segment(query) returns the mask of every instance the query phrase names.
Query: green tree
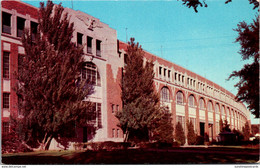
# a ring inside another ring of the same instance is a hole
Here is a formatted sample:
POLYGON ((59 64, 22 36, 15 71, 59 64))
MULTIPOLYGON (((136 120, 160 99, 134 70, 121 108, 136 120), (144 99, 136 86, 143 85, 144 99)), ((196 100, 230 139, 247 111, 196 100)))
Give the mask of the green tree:
POLYGON ((242 129, 243 134, 245 142, 246 141, 248 141, 250 136, 250 129, 248 121, 245 123, 245 125, 242 129))
POLYGON ((189 145, 195 145, 196 143, 196 137, 197 137, 194 130, 194 126, 192 122, 187 120, 186 124, 188 129, 187 140, 189 145))
POLYGON ((237 29, 234 30, 238 32, 239 36, 236 38, 236 42, 240 43, 241 48, 239 53, 241 54, 243 60, 246 60, 253 59, 252 63, 245 64, 243 68, 241 70, 232 72, 228 79, 235 78, 240 78, 239 82, 234 86, 238 88, 238 92, 236 96, 236 100, 239 101, 245 102, 249 105, 247 107, 256 118, 259 118, 259 18, 257 17, 252 23, 248 25, 246 22, 240 22, 237 29))
POLYGON ((182 145, 186 144, 185 143, 185 134, 182 126, 180 122, 179 121, 176 125, 175 129, 175 133, 174 137, 176 141, 182 145))
POLYGON ((161 142, 172 143, 173 141, 173 129, 172 118, 172 114, 168 112, 170 111, 168 109, 164 108, 162 108, 162 110, 165 109, 162 112, 162 116, 156 121, 155 122, 152 129, 152 140, 157 140, 155 141, 161 142))
POLYGON ((144 53, 140 45, 134 42, 134 38, 131 38, 131 40, 128 44, 127 51, 126 65, 124 68, 124 73, 122 81, 122 93, 121 97, 123 104, 123 109, 116 114, 116 116, 119 120, 119 125, 123 131, 125 135, 125 141, 128 141, 128 139, 135 139, 145 141, 149 140, 149 135, 155 121, 161 117, 161 109, 158 94, 154 90, 154 85, 153 80, 154 76, 153 67, 153 63, 148 61, 144 64, 143 57, 144 53))
POLYGON ((16 91, 20 101, 19 105, 20 109, 24 116, 23 126, 28 129, 27 139, 31 138, 40 144, 40 149, 47 149, 47 145, 51 139, 56 137, 60 134, 73 130, 76 124, 80 125, 87 122, 91 116, 86 113, 90 107, 90 103, 83 101, 86 98, 93 92, 93 86, 86 80, 80 79, 80 73, 84 63, 82 56, 84 50, 78 47, 72 42, 73 24, 69 24, 68 16, 61 5, 55 5, 49 0, 46 5, 40 2, 39 17, 38 22, 39 22, 37 35, 33 38, 31 33, 27 29, 22 38, 22 43, 25 50, 25 55, 20 58, 21 67, 18 72, 17 77, 18 82, 16 91))
MULTIPOLYGON (((206 4, 206 0, 182 0, 183 4, 184 5, 188 7, 188 8, 192 7, 196 13, 198 12, 197 8, 200 7, 208 7, 207 2, 206 4)), ((253 9, 255 9, 259 7, 259 2, 256 0, 248 0, 249 2, 249 3, 254 5, 253 9)), ((226 4, 230 2, 232 2, 232 0, 225 0, 225 2, 226 4)))

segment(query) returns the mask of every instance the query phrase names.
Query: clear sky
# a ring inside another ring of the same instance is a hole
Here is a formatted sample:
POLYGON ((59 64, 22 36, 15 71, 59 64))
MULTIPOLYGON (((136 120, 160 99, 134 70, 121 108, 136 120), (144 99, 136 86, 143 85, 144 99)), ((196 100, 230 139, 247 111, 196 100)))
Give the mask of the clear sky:
MULTIPOLYGON (((117 30, 118 39, 124 41, 132 36, 141 44, 143 49, 151 53, 161 57, 192 71, 218 84, 234 94, 238 92, 234 85, 238 80, 225 81, 233 70, 240 70, 246 62, 242 61, 241 57, 238 53, 240 45, 234 42, 238 34, 234 30, 239 22, 244 21, 250 24, 257 13, 257 10, 253 10, 253 5, 249 4, 248 0, 235 0, 228 4, 224 4, 225 0, 206 0, 208 8, 198 8, 198 13, 195 13, 193 9, 185 7, 180 0, 152 1, 154 0, 139 1, 135 0, 129 1, 122 0, 114 1, 84 1, 69 0, 65 1, 54 1, 54 3, 58 3, 62 2, 62 6, 82 11, 95 17, 117 30)), ((27 1, 23 1, 38 7, 39 7, 39 1, 27 1)), ((252 120, 252 123, 259 123, 259 120, 252 120)))

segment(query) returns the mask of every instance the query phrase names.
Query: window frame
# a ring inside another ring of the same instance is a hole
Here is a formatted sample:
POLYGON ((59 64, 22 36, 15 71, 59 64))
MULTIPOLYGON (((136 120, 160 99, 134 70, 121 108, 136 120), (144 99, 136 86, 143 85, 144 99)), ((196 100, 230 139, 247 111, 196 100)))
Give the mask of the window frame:
POLYGON ((184 103, 184 96, 182 92, 180 91, 179 90, 176 94, 176 103, 180 105, 183 105, 184 103))
POLYGON ((4 92, 3 95, 3 109, 10 109, 10 93, 8 93, 4 92))
POLYGON ((8 52, 4 51, 3 54, 3 78, 6 79, 10 79, 10 52, 8 52))
POLYGON ((12 34, 11 30, 12 22, 12 14, 2 11, 2 26, 1 24, 2 28, 2 33, 8 34, 10 35, 12 34), (10 18, 5 18, 8 17, 10 18))

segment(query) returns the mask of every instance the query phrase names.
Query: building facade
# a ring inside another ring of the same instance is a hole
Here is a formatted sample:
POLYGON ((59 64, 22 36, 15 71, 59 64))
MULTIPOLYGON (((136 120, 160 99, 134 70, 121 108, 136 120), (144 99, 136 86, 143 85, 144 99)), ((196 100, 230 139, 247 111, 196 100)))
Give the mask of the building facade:
MULTIPOLYGON (((96 141, 123 141, 123 131, 117 126, 118 121, 115 115, 118 110, 122 109, 121 93, 121 89, 120 85, 122 77, 127 48, 127 44, 118 40, 116 30, 111 28, 107 24, 103 23, 98 19, 83 12, 65 8, 65 12, 69 14, 70 21, 74 23, 73 43, 84 46, 84 57, 86 65, 82 70, 82 78, 89 78, 94 84, 95 92, 87 98, 96 105, 94 110, 97 115, 95 122, 99 129, 94 133, 87 128, 77 128, 77 138, 79 142, 96 141)), ((160 93, 161 99, 161 103, 168 107, 169 111, 173 114, 173 124, 180 122, 183 126, 187 135, 186 121, 191 120, 194 124, 196 133, 200 135, 208 134, 211 139, 216 139, 219 132, 219 123, 220 119, 227 120, 232 128, 241 130, 247 120, 249 122, 250 114, 244 104, 235 101, 235 96, 223 88, 205 78, 177 65, 145 51, 145 60, 152 60, 154 64, 155 79, 154 77, 155 89, 160 93)), ((18 99, 14 90, 16 82, 14 74, 18 69, 19 65, 19 55, 25 54, 24 50, 20 41, 24 27, 28 29, 34 33, 37 28, 38 8, 20 1, 1 1, 2 28, 1 37, 1 91, 2 105, 1 109, 2 125, 2 133, 8 133, 10 130, 10 117, 23 117, 19 112, 17 103, 18 99)))

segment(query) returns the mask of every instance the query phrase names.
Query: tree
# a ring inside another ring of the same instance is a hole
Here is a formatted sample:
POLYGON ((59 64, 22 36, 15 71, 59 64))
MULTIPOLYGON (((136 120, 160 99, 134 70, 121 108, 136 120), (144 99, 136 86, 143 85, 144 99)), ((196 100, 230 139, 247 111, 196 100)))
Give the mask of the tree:
POLYGON ((165 108, 161 108, 165 110, 164 111, 162 117, 155 122, 153 127, 152 130, 152 140, 154 140, 159 142, 172 143, 173 141, 173 128, 172 119, 172 115, 173 114, 169 113, 169 110, 165 108))
POLYGON ((194 129, 193 123, 192 122, 187 120, 186 124, 188 129, 187 140, 188 140, 188 144, 191 145, 195 145, 196 143, 196 135, 194 129))
POLYGON ((222 129, 220 130, 221 134, 223 132, 231 132, 230 125, 230 123, 229 125, 227 120, 224 120, 224 124, 222 121, 222 129))
POLYGON ((176 125, 175 132, 175 136, 174 137, 176 141, 182 145, 186 144, 185 143, 185 136, 183 128, 180 122, 179 121, 176 125))
MULTIPOLYGON (((188 8, 192 7, 196 13, 198 12, 197 8, 200 7, 208 7, 207 2, 206 4, 206 0, 182 0, 183 4, 184 5, 188 7, 188 8)), ((255 9, 259 7, 259 2, 256 0, 249 0, 249 3, 254 5, 253 9, 255 9)), ((225 2, 226 4, 230 2, 232 2, 232 0, 225 0, 225 2)))
POLYGON ((248 25, 246 22, 240 22, 237 29, 234 30, 238 32, 238 34, 239 34, 235 42, 239 42, 241 47, 239 52, 241 55, 243 60, 246 60, 253 59, 253 63, 245 64, 244 66, 241 70, 237 71, 233 71, 231 75, 229 76, 228 80, 235 77, 237 77, 241 80, 234 86, 238 88, 238 92, 236 96, 236 100, 239 101, 245 102, 249 105, 247 107, 256 118, 259 118, 259 18, 257 17, 252 23, 248 25))
POLYGON ((248 141, 250 136, 250 129, 248 121, 245 123, 245 125, 242 129, 243 134, 245 142, 246 141, 248 141))
POLYGON ((51 139, 68 132, 73 131, 76 124, 80 125, 87 122, 91 117, 87 110, 91 107, 89 102, 83 101, 93 92, 93 88, 89 81, 80 79, 80 73, 84 63, 83 56, 83 49, 78 47, 72 42, 73 24, 69 24, 68 14, 64 13, 64 9, 61 5, 55 5, 49 0, 46 5, 40 3, 39 17, 38 21, 39 23, 37 35, 33 37, 30 31, 26 30, 22 38, 22 43, 25 50, 25 55, 20 58, 20 67, 18 71, 17 78, 18 82, 16 92, 20 101, 19 105, 24 117, 23 125, 28 129, 27 140, 31 138, 40 144, 40 149, 47 149, 47 145, 51 139))
POLYGON ((154 123, 161 117, 161 109, 158 94, 154 90, 154 85, 153 80, 154 76, 153 67, 153 63, 148 61, 146 63, 144 67, 143 57, 144 53, 140 45, 134 42, 134 38, 132 38, 128 44, 127 51, 126 65, 124 69, 124 73, 122 81, 122 93, 121 97, 123 104, 123 109, 116 114, 116 116, 119 120, 119 125, 123 131, 125 135, 125 141, 128 141, 128 139, 136 139, 140 140, 145 141, 149 140, 149 135, 154 123))
POLYGON ((252 131, 251 131, 253 135, 254 135, 260 132, 260 125, 259 124, 255 124, 253 125, 252 123, 251 128, 252 131))

